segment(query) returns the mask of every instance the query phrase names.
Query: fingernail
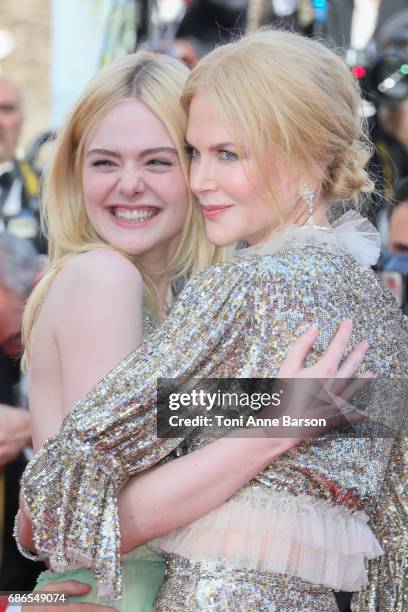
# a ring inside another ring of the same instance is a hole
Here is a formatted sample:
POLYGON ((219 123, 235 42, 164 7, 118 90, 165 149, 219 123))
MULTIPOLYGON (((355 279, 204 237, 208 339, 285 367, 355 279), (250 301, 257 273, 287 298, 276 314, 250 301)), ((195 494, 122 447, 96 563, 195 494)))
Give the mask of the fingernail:
POLYGON ((311 326, 309 330, 309 334, 312 336, 317 335, 318 331, 318 326, 315 324, 311 326))

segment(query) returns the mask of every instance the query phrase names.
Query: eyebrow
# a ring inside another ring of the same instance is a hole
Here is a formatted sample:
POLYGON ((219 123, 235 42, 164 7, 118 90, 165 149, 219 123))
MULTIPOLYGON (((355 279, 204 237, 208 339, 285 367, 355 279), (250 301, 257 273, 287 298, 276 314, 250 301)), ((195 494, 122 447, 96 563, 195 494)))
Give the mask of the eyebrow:
MULTIPOLYGON (((208 150, 215 151, 228 147, 243 148, 243 147, 232 142, 224 142, 216 144, 210 146, 208 150)), ((187 141, 185 142, 187 148, 195 148, 194 146, 187 141)))
POLYGON ((96 148, 87 152, 86 157, 96 154, 101 155, 107 155, 118 158, 121 156, 118 153, 107 149, 101 148, 96 148))
POLYGON ((177 151, 175 148, 171 147, 162 146, 160 147, 155 147, 144 150, 141 152, 141 156, 145 156, 158 153, 168 153, 176 155, 178 155, 177 151))
MULTIPOLYGON (((147 149, 141 151, 139 155, 143 157, 153 154, 162 153, 169 153, 174 155, 178 155, 176 149, 171 147, 159 146, 161 147, 155 147, 147 149)), ((90 150, 87 154, 87 157, 94 154, 103 155, 108 155, 117 158, 121 157, 119 153, 108 149, 100 148, 90 150)))
POLYGON ((393 242, 392 246, 394 247, 392 248, 397 248, 401 250, 408 250, 408 245, 407 243, 403 243, 398 241, 394 242, 393 242))
POLYGON ((6 110, 13 109, 18 109, 19 107, 18 103, 17 102, 9 101, 4 101, 0 102, 0 109, 6 110))

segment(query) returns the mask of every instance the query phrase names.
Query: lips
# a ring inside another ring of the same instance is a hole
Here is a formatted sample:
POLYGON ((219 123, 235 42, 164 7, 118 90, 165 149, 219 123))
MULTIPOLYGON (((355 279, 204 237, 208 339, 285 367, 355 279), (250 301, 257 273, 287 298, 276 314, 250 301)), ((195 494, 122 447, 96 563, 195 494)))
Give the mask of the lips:
POLYGON ((218 216, 225 211, 232 207, 232 205, 202 205, 202 207, 203 215, 208 218, 213 218, 218 216))

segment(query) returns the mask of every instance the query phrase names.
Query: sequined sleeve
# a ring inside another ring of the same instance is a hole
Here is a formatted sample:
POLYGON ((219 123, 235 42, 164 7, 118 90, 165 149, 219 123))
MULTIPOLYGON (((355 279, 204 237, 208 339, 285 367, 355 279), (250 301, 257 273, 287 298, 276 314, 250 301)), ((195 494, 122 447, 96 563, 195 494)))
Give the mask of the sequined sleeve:
POLYGON ((78 566, 92 568, 100 587, 100 595, 105 598, 118 597, 121 591, 120 544, 116 497, 117 490, 131 475, 154 464, 168 454, 181 440, 156 438, 156 377, 211 377, 220 363, 228 361, 239 338, 250 338, 251 301, 246 294, 254 281, 243 273, 239 265, 232 263, 215 266, 197 275, 186 287, 162 328, 112 370, 84 399, 77 403, 64 421, 59 433, 46 441, 43 448, 28 465, 22 481, 22 490, 32 518, 36 547, 40 557, 49 558, 52 570, 61 571, 78 566))
POLYGON ((408 478, 408 437, 398 439, 393 450, 381 495, 376 534, 384 551, 384 555, 369 562, 368 571, 368 585, 353 598, 353 612, 405 612, 408 608, 408 492, 407 488, 408 478))

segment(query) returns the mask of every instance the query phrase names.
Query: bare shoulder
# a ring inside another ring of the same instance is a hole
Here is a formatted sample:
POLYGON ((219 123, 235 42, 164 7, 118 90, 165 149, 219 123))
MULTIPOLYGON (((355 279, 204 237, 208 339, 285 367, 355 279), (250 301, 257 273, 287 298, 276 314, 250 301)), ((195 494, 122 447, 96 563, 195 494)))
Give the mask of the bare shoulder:
POLYGON ((79 254, 72 258, 56 276, 51 288, 52 293, 64 293, 74 291, 99 291, 105 293, 130 290, 140 292, 143 288, 143 280, 138 268, 118 252, 108 248, 101 248, 79 254))
POLYGON ((95 384, 140 343, 142 338, 143 284, 140 274, 136 267, 123 256, 111 249, 96 249, 72 258, 56 276, 48 294, 42 319, 46 324, 56 348, 60 366, 64 413, 68 411, 74 403, 88 392, 95 384))
POLYGON ((77 318, 85 318, 87 313, 93 311, 97 308, 99 312, 116 313, 122 311, 124 315, 141 308, 143 297, 143 280, 139 271, 126 257, 111 249, 105 248, 79 254, 71 259, 57 275, 51 285, 47 296, 45 305, 49 315, 55 323, 61 321, 66 324, 67 319, 77 314, 77 318))
POLYGON ((117 251, 109 248, 99 248, 84 253, 78 254, 69 261, 58 276, 65 279, 75 278, 77 281, 83 278, 87 280, 101 278, 105 281, 126 280, 136 283, 138 282, 143 283, 142 277, 137 267, 133 264, 123 255, 117 251))

